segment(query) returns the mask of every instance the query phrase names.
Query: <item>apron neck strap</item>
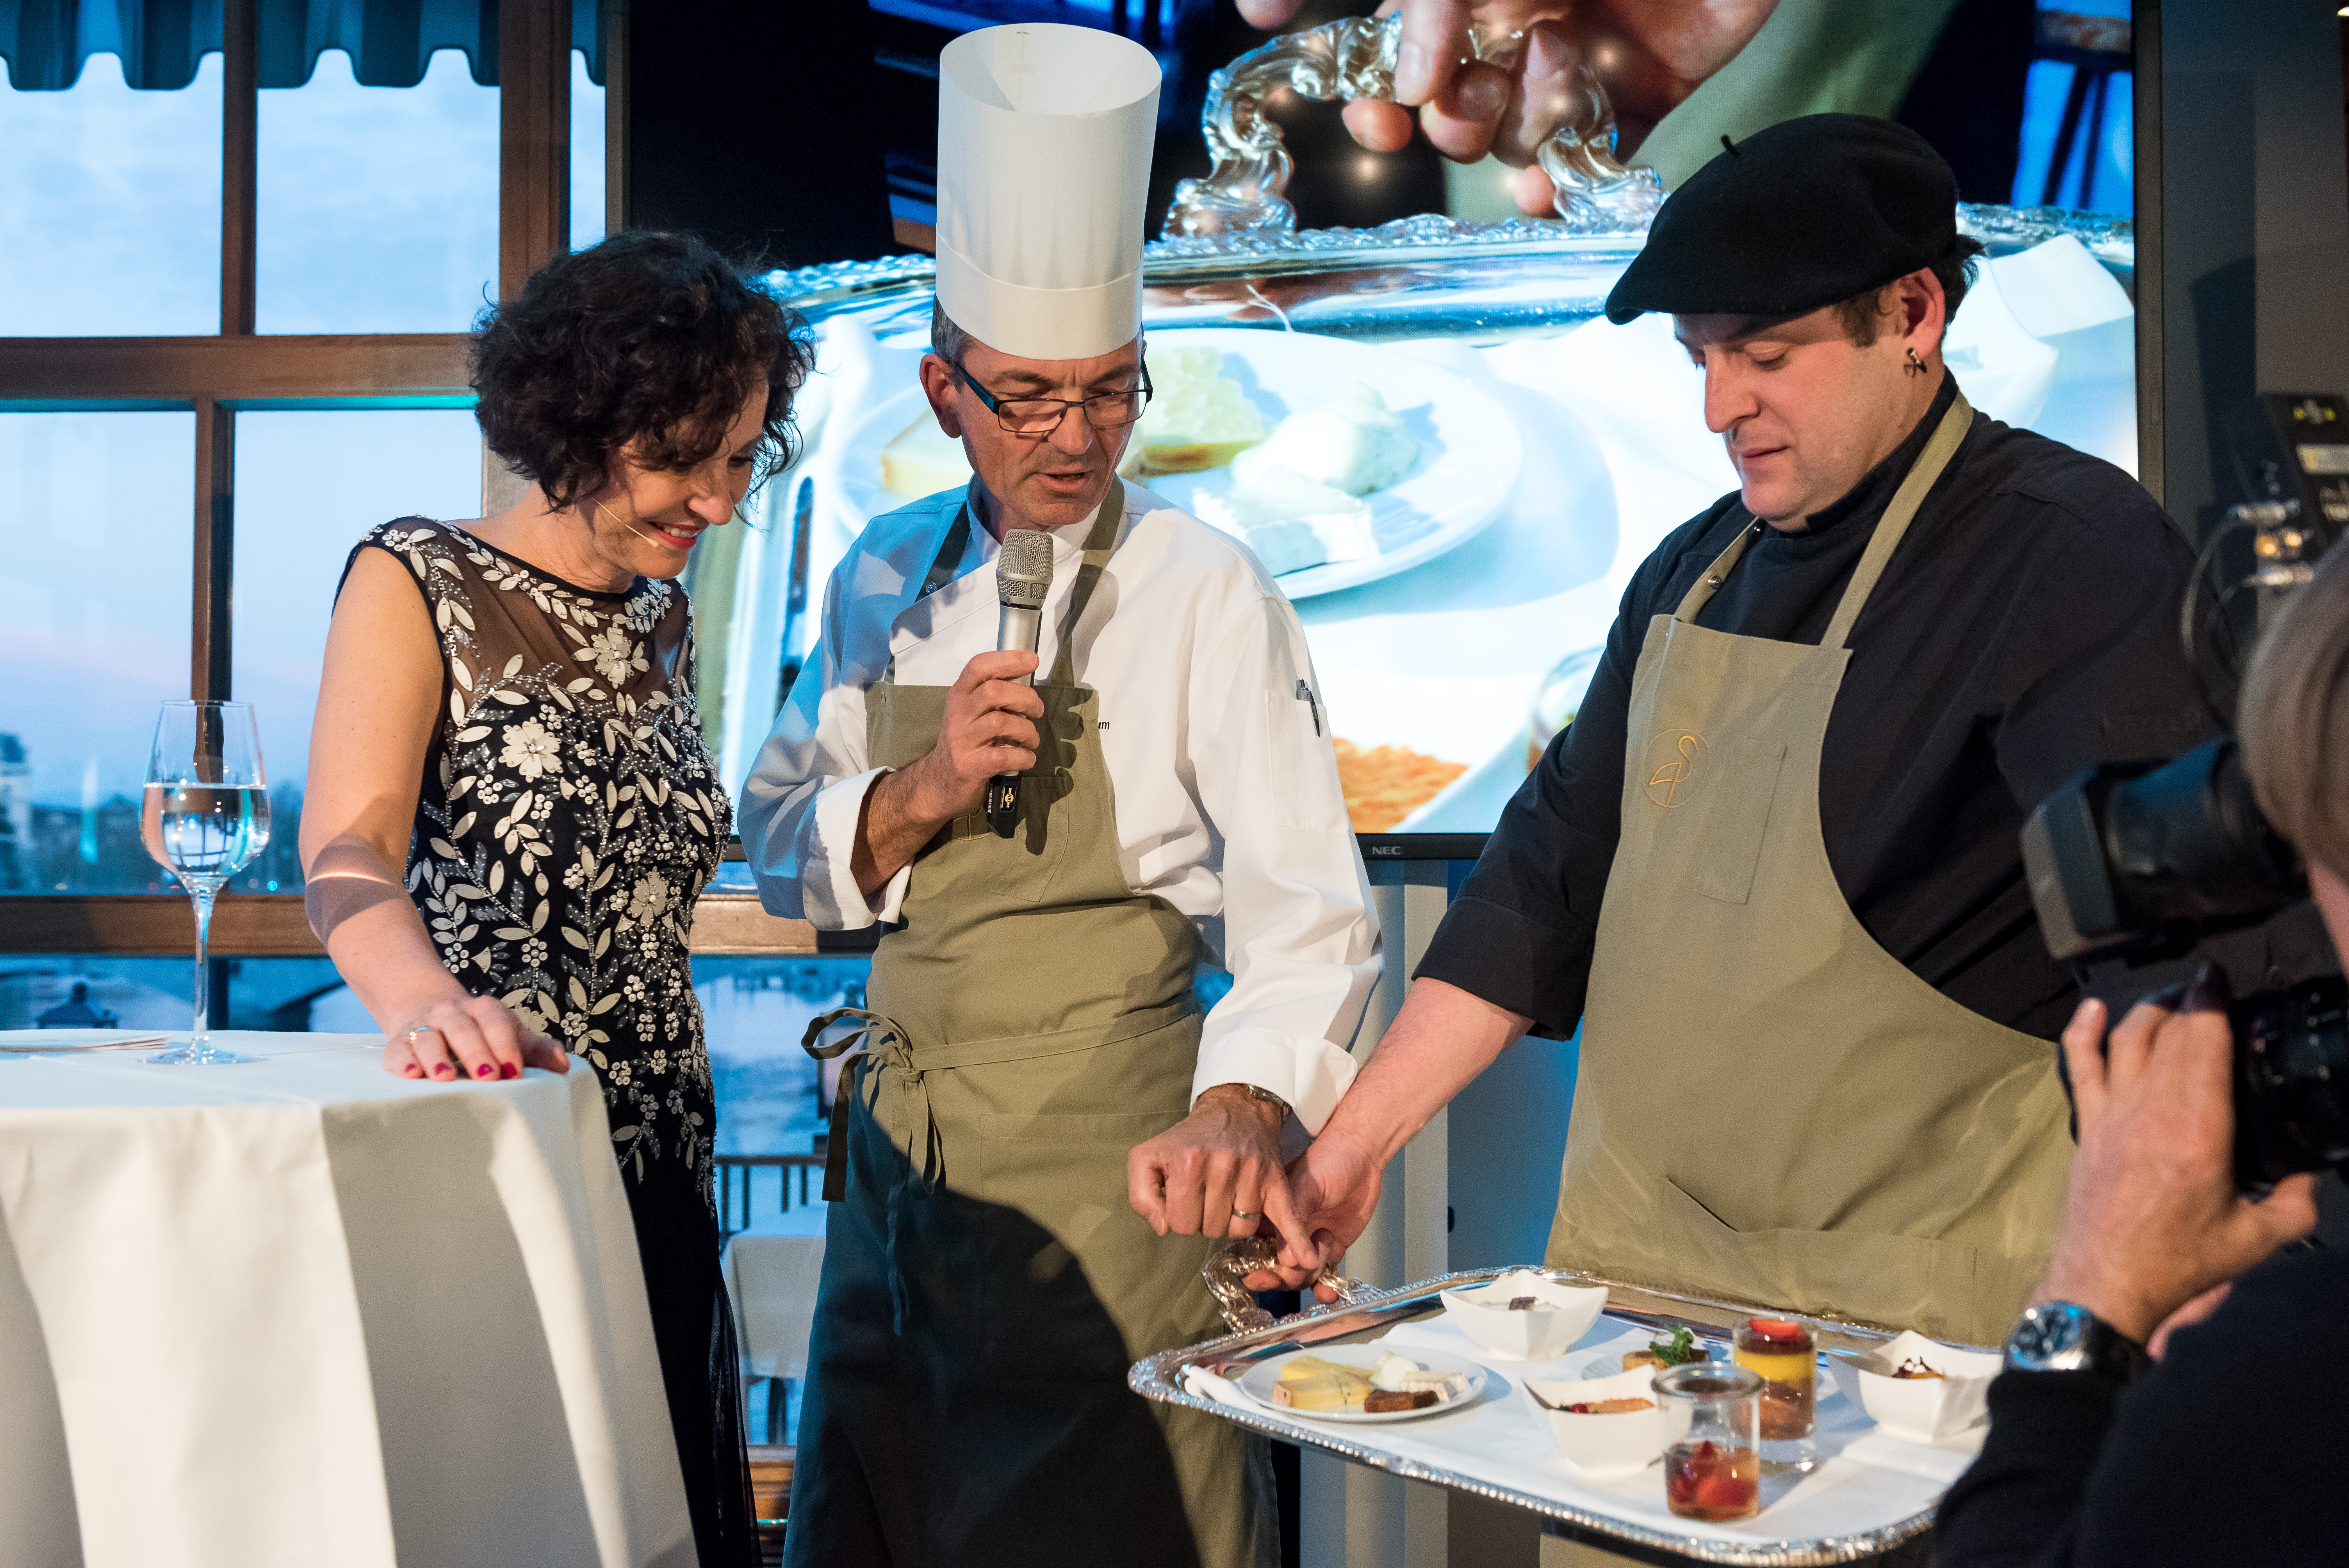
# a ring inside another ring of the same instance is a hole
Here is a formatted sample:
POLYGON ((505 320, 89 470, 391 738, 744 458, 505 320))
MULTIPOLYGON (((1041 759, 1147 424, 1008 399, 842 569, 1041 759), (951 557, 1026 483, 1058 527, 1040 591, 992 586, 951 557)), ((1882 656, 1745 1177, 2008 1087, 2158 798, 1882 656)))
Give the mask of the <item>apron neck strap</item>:
MULTIPOLYGON (((916 603, 925 600, 952 581, 962 556, 967 550, 971 528, 972 508, 968 491, 965 500, 958 508, 916 594, 916 603)), ((895 685, 895 659, 893 654, 883 675, 884 683, 895 685)))
POLYGON ((1050 684, 1061 686, 1074 686, 1073 655, 1075 634, 1099 581, 1116 547, 1124 511, 1123 481, 1114 477, 1086 539, 1078 575, 1065 607, 1050 684))
MULTIPOLYGON (((1951 461, 1971 425, 1972 411, 1962 391, 1958 392, 1878 521, 1822 640, 1821 647, 1840 648, 1929 492, 1951 461)), ((1691 622, 1719 589, 1749 546, 1766 526, 1758 521, 1741 531, 1691 588, 1674 613, 1675 621, 1691 622)))
POLYGON ((1958 393, 1881 517, 1821 643, 1824 648, 1841 648, 1893 552, 1908 531, 1930 490, 1946 469, 1971 425, 1973 412, 1961 391, 1958 393))
POLYGON ((916 597, 916 602, 928 597, 951 581, 961 558, 967 550, 971 530, 972 505, 968 492, 929 567, 916 597))

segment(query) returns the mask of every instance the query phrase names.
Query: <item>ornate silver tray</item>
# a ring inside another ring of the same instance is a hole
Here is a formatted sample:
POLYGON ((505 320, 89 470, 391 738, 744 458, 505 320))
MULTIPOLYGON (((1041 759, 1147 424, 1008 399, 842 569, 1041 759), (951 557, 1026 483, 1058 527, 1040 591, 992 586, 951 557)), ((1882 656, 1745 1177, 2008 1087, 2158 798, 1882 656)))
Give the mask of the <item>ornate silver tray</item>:
MULTIPOLYGON (((1888 1551, 1930 1528, 1934 1509, 1911 1510, 1837 1533, 1732 1541, 1678 1532, 1557 1497, 1513 1489, 1385 1447, 1408 1427, 1334 1427, 1200 1398, 1185 1389, 1184 1372, 1194 1365, 1226 1377, 1273 1355, 1312 1346, 1359 1343, 1380 1337, 1398 1325, 1443 1314, 1440 1291, 1492 1280, 1509 1270, 1484 1269, 1454 1274, 1388 1291, 1369 1291, 1346 1303, 1279 1320, 1272 1326, 1160 1354, 1133 1366, 1128 1386, 1148 1399, 1200 1409, 1279 1439, 1411 1479, 1481 1496, 1561 1522, 1579 1534, 1676 1554, 1694 1562, 1773 1567, 1849 1563, 1888 1551)), ((1725 1339, 1730 1325, 1757 1310, 1754 1306, 1661 1292, 1597 1276, 1543 1270, 1568 1284, 1605 1286, 1609 1293, 1602 1321, 1660 1331, 1685 1325, 1705 1338, 1725 1339)), ((1803 1317, 1814 1328, 1821 1349, 1868 1350, 1895 1336, 1891 1328, 1803 1317)), ((1758 1523, 1767 1530, 1766 1508, 1758 1523)))
MULTIPOLYGON (((1644 242, 1644 234, 1574 234, 1562 221, 1529 218, 1485 224, 1423 213, 1368 229, 1329 229, 1160 239, 1144 246, 1145 325, 1153 329, 1181 325, 1244 326, 1370 339, 1451 336, 1483 345, 1526 334, 1562 332, 1600 315, 1608 291, 1644 242)), ((762 286, 814 321, 854 313, 882 337, 896 331, 926 331, 934 292, 934 258, 914 254, 767 273, 762 286)), ((2096 213, 1961 204, 1960 226, 1998 257, 2068 235, 2079 241, 2127 287, 2134 287, 2134 237, 2128 222, 2096 213)))

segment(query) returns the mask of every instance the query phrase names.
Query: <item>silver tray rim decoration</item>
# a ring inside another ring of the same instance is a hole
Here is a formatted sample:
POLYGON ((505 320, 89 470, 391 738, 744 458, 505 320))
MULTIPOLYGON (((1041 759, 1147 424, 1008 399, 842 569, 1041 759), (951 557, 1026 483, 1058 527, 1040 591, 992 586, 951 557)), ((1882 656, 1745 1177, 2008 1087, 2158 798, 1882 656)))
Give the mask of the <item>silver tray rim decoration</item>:
MULTIPOLYGON (((1418 214, 1369 229, 1344 228, 1168 238, 1148 242, 1143 248, 1144 287, 1168 287, 1248 277, 1272 277, 1412 263, 1449 263, 1524 256, 1593 262, 1629 261, 1644 243, 1645 234, 1578 235, 1556 220, 1524 218, 1489 223, 1471 222, 1437 214, 1418 214)), ((910 253, 864 261, 843 261, 766 273, 754 281, 767 293, 815 321, 928 292, 934 287, 935 258, 910 253)), ((2128 218, 2047 207, 2025 208, 1961 203, 1958 210, 1960 231, 1982 242, 1992 254, 2007 254, 2066 235, 2075 238, 2115 273, 2134 275, 2134 226, 2128 218)))
MULTIPOLYGON (((1356 1428, 1333 1429, 1194 1396, 1181 1386, 1185 1368, 1299 1346, 1299 1331, 1324 1330, 1301 1344, 1333 1343, 1441 1309, 1440 1292, 1494 1280, 1515 1270, 1514 1266, 1465 1270, 1310 1309, 1263 1327, 1159 1353, 1132 1366, 1128 1387, 1147 1399, 1200 1410, 1270 1437, 1325 1451, 1361 1465, 1523 1509, 1599 1537, 1678 1554, 1693 1561, 1761 1568, 1795 1568, 1854 1562, 1891 1549, 1930 1529, 1938 1511, 1932 1507, 1876 1529, 1845 1534, 1736 1542, 1684 1535, 1485 1480, 1381 1449, 1354 1435, 1356 1428), (1372 1317, 1383 1319, 1340 1328, 1345 1321, 1372 1317)), ((1683 1325, 1716 1337, 1736 1318, 1774 1308, 1677 1293, 1590 1274, 1541 1267, 1535 1272, 1569 1284, 1606 1286, 1609 1293, 1604 1317, 1627 1326, 1665 1329, 1683 1325), (1695 1308, 1705 1315, 1691 1315, 1670 1307, 1695 1308)), ((1842 1340, 1857 1346, 1881 1344, 1898 1333, 1882 1326, 1785 1312, 1812 1326, 1822 1341, 1842 1340)))

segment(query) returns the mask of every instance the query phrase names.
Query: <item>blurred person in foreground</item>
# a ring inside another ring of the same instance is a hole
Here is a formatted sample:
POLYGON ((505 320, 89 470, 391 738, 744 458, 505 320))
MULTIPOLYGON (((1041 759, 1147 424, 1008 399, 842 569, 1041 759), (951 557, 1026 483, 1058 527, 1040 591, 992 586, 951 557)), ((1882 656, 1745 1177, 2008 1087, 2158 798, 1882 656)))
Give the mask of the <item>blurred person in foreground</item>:
POLYGON ((698 893, 719 862, 731 816, 696 715, 692 614, 676 582, 704 531, 729 523, 754 480, 788 460, 791 403, 812 360, 798 322, 696 238, 638 230, 551 263, 476 328, 471 366, 484 441, 531 489, 502 515, 452 521, 407 517, 370 530, 350 553, 329 630, 301 831, 310 923, 385 1036, 384 1068, 409 1078, 493 1080, 583 1057, 597 1070, 629 1199, 699 1560, 708 1568, 756 1562, 737 1371, 710 1181, 716 1109, 686 942, 698 893))
MULTIPOLYGON (((2255 1202, 2233 1182, 2232 1042, 2222 982, 2207 967, 2192 987, 2140 1001, 2108 1036, 2103 1004, 2085 1001, 2063 1037, 2079 1114, 2079 1144, 2055 1250, 2035 1300, 2007 1343, 2007 1368, 1989 1391, 1992 1425, 1981 1456, 1940 1506, 1936 1547, 1942 1568, 2142 1568, 2153 1564, 2259 1563, 2263 1568, 2349 1562, 2349 1523, 2339 1505, 2349 1473, 2349 1254, 2309 1248, 2270 1256, 2314 1227, 2316 1176, 2292 1175, 2255 1202)), ((2269 821, 2302 851, 2313 895, 2338 954, 2349 951, 2349 549, 2334 549, 2257 648, 2238 716, 2243 763, 2269 821)))

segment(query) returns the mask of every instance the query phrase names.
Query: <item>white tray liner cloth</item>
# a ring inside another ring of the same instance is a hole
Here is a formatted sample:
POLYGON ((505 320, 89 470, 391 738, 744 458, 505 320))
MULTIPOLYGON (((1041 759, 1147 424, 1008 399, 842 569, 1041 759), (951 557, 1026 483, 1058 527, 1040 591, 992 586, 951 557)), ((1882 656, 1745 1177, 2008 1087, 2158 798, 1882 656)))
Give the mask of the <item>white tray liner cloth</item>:
MULTIPOLYGON (((1933 1505, 1980 1451, 1984 1428, 1925 1446, 1890 1438, 1835 1392, 1833 1379, 1822 1369, 1818 1467, 1750 1521, 1720 1525, 1672 1516, 1666 1506, 1660 1464, 1627 1477, 1588 1481, 1571 1471, 1521 1388, 1525 1378, 1566 1380, 1577 1377, 1586 1362, 1646 1346, 1656 1335, 1603 1318, 1570 1352, 1549 1361, 1498 1360, 1444 1318, 1433 1318, 1399 1326, 1377 1343, 1408 1356, 1417 1347, 1475 1359, 1495 1376, 1495 1388, 1467 1410, 1375 1426, 1329 1426, 1328 1431, 1350 1443, 1462 1474, 1475 1480, 1669 1532, 1726 1541, 1795 1540, 1850 1534, 1891 1525, 1933 1505)), ((1240 1408, 1262 1410, 1233 1383, 1195 1368, 1185 1377, 1186 1391, 1240 1408)))
POLYGON ((691 1537, 627 1205, 595 1077, 585 1068, 478 1085, 405 1081, 382 1072, 378 1037, 221 1033, 217 1044, 268 1058, 239 1067, 164 1068, 118 1053, 35 1057, 0 1080, 0 1518, 10 1520, 11 1564, 139 1568, 156 1560, 226 1567, 485 1561, 613 1567, 691 1563, 691 1537))

